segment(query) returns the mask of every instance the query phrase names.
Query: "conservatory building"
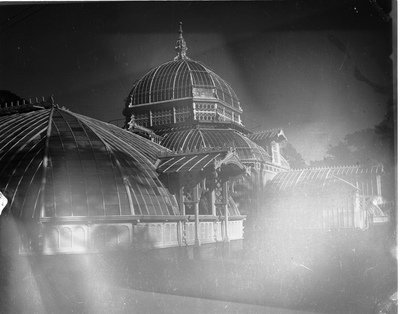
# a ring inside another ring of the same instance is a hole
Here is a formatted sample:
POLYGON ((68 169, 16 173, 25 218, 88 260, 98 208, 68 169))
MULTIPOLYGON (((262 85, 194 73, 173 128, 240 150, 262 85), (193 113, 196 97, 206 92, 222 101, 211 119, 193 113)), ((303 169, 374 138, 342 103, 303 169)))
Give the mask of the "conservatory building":
MULTIPOLYGON (((123 128, 72 112, 55 104, 53 99, 12 105, 3 104, 0 108, 0 164, 1 252, 53 254, 94 253, 121 250, 153 248, 202 254, 220 248, 228 252, 241 249, 246 228, 245 220, 265 210, 262 195, 270 195, 271 206, 275 206, 286 194, 296 190, 296 197, 310 185, 307 180, 316 177, 321 178, 311 184, 318 198, 326 185, 345 180, 338 171, 328 171, 333 177, 325 177, 326 172, 308 170, 293 172, 280 152, 280 145, 286 138, 281 128, 254 133, 244 126, 241 117, 243 110, 236 94, 229 84, 204 64, 187 57, 187 48, 181 27, 175 49, 177 54, 174 59, 152 69, 134 83, 125 101, 124 114, 126 124, 123 128)), ((316 220, 314 227, 325 226, 324 217, 330 217, 329 207, 324 207, 326 214, 315 214, 316 220)), ((381 169, 375 168, 367 177, 377 183, 373 193, 380 194, 380 183, 373 178, 381 175, 381 169)), ((335 193, 365 193, 342 184, 335 193)), ((346 227, 360 227, 361 221, 348 218, 346 227)), ((299 202, 295 197, 290 205, 285 204, 278 211, 284 211, 299 202)), ((354 169, 347 172, 351 176, 359 173, 354 169)), ((354 216, 349 206, 346 217, 354 216)), ((371 213, 376 207, 365 205, 371 213)))

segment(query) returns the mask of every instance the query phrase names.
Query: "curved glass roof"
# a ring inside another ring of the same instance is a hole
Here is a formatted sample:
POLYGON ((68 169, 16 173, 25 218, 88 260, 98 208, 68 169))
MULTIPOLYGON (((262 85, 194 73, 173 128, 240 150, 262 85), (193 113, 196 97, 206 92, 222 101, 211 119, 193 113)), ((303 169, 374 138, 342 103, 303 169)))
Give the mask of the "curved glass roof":
POLYGON ((84 217, 144 215, 174 215, 179 214, 176 200, 158 179, 155 166, 156 156, 162 148, 157 144, 110 124, 57 108, 53 108, 0 117, 0 189, 9 200, 11 211, 14 216, 22 218, 55 217, 84 217))
POLYGON ((222 147, 225 145, 234 146, 241 161, 259 161, 270 162, 273 160, 262 147, 253 142, 245 136, 231 129, 202 129, 198 128, 196 129, 175 131, 175 132, 166 133, 161 143, 164 146, 174 151, 187 150, 191 151, 195 149, 214 147, 222 147))
POLYGON ((129 101, 128 106, 132 106, 179 99, 183 98, 192 97, 195 88, 201 89, 202 92, 207 91, 207 95, 213 99, 217 99, 226 104, 234 108, 241 110, 239 100, 237 96, 229 84, 202 63, 186 58, 171 61, 154 68, 147 73, 138 81, 134 85, 128 97, 129 101))

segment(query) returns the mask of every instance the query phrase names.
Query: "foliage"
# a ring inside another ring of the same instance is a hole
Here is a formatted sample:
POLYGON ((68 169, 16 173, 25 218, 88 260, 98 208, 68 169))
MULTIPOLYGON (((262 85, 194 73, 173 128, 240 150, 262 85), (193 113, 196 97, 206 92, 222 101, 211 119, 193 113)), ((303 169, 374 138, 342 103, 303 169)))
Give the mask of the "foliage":
MULTIPOLYGON (((388 144, 389 149, 394 153, 395 146, 396 124, 395 118, 397 113, 393 104, 393 101, 389 102, 388 103, 387 108, 387 112, 382 122, 375 126, 375 132, 378 137, 383 141, 388 144)), ((391 155, 394 156, 394 154, 391 155)))
POLYGON ((231 194, 236 204, 239 206, 241 214, 248 215, 254 215, 258 208, 258 201, 260 186, 258 179, 258 176, 255 170, 252 170, 252 176, 244 176, 236 179, 234 184, 234 188, 231 194))
POLYGON ((393 101, 389 101, 387 112, 382 122, 381 122, 373 128, 369 128, 346 135, 343 140, 336 145, 330 145, 323 160, 309 162, 311 166, 327 166, 350 165, 356 165, 358 164, 367 166, 372 165, 383 164, 387 173, 393 174, 394 170, 395 156, 394 152, 395 140, 395 126, 393 101))
POLYGON ((21 104, 24 99, 13 93, 7 90, 0 90, 0 104, 5 104, 6 102, 9 106, 10 105, 12 101, 14 104, 15 106, 18 100, 21 104))
POLYGON ((288 162, 291 168, 294 169, 302 168, 306 167, 306 163, 301 155, 290 143, 286 141, 286 142, 282 143, 281 146, 281 152, 283 156, 288 162))
POLYGON ((383 120, 372 128, 369 128, 346 135, 343 140, 336 145, 330 145, 323 160, 309 162, 311 167, 347 165, 360 165, 369 166, 381 164, 384 166, 385 176, 382 183, 383 196, 388 200, 393 200, 395 197, 395 173, 396 169, 395 148, 395 126, 396 128, 395 113, 396 109, 393 104, 393 100, 389 100, 387 106, 387 112, 383 120))
POLYGON ((373 165, 382 163, 383 154, 386 150, 385 143, 381 141, 373 129, 366 129, 346 135, 343 141, 334 146, 331 145, 327 152, 329 154, 332 165, 338 165, 342 164, 349 165, 359 164, 366 165, 373 165))

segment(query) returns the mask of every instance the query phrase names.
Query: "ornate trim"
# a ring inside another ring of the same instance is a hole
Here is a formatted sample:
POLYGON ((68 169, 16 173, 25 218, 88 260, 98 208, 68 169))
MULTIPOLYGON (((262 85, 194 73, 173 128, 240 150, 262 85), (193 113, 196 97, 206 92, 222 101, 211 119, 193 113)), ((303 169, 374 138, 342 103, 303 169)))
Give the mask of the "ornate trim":
POLYGON ((186 43, 182 35, 183 34, 182 27, 182 22, 180 22, 179 25, 179 35, 178 39, 176 43, 175 50, 177 52, 177 56, 174 59, 174 61, 179 60, 186 59, 190 59, 186 56, 186 52, 188 49, 186 45, 186 43))

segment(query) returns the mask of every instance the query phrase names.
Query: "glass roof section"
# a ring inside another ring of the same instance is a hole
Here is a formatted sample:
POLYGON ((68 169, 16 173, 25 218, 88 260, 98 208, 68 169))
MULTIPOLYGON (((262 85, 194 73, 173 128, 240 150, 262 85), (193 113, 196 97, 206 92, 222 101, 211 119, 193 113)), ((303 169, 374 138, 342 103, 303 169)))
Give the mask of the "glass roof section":
POLYGON ((383 174, 383 166, 366 167, 357 166, 349 167, 325 168, 311 168, 299 170, 294 170, 287 172, 280 172, 272 179, 268 185, 268 193, 275 196, 288 196, 294 193, 301 193, 305 196, 310 195, 315 195, 323 193, 332 193, 337 190, 344 188, 363 191, 361 192, 366 195, 375 195, 379 194, 377 184, 376 176, 383 174))
POLYGON ((187 150, 191 151, 194 149, 222 147, 225 145, 234 146, 241 161, 257 161, 272 162, 272 159, 264 149, 253 142, 245 136, 231 129, 202 129, 198 128, 196 129, 175 131, 175 132, 166 133, 161 143, 164 146, 174 151, 187 150))
POLYGON ((264 140, 267 140, 279 142, 286 140, 287 140, 286 136, 284 134, 282 129, 274 129, 272 130, 262 131, 250 134, 248 136, 251 140, 256 142, 264 140))
POLYGON ((21 218, 57 217, 83 217, 147 215, 179 215, 176 200, 161 183, 155 170, 157 155, 162 147, 148 140, 112 125, 57 108, 53 108, 20 114, 0 117, 0 144, 2 148, 0 152, 0 189, 9 199, 12 215, 21 218))

